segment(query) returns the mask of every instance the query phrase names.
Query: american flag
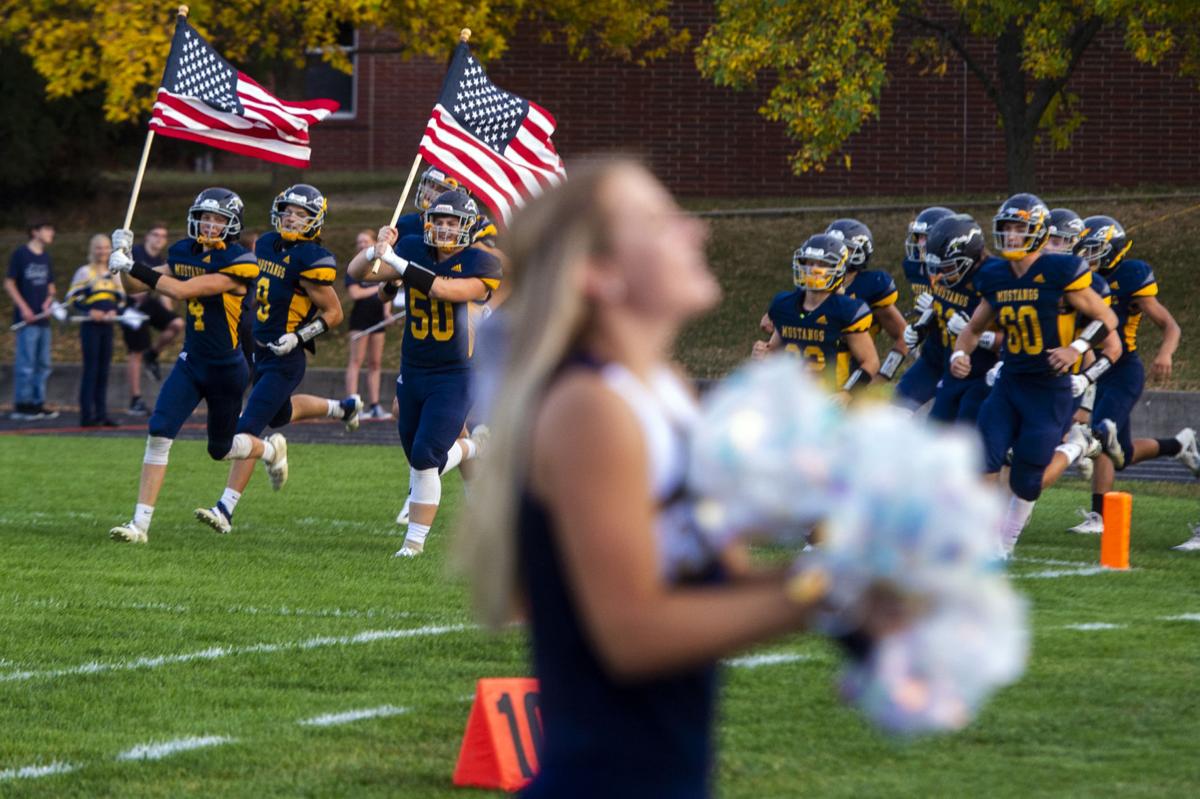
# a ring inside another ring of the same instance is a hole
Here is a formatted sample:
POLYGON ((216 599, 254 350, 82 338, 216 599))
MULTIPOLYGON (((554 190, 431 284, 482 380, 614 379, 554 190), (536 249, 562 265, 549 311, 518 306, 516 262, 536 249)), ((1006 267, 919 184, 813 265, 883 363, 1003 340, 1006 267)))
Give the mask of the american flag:
POLYGON ((566 173, 551 140, 557 124, 549 112, 532 102, 499 88, 488 79, 483 67, 472 55, 466 43, 460 43, 456 49, 438 101, 434 108, 419 149, 425 159, 454 177, 507 223, 513 211, 528 198, 565 179, 566 173))
POLYGON ((153 109, 150 127, 160 135, 194 141, 240 154, 297 167, 308 168, 311 154, 307 129, 337 110, 339 104, 331 99, 292 103, 279 100, 252 79, 229 64, 189 25, 185 17, 179 16, 161 85, 153 109))

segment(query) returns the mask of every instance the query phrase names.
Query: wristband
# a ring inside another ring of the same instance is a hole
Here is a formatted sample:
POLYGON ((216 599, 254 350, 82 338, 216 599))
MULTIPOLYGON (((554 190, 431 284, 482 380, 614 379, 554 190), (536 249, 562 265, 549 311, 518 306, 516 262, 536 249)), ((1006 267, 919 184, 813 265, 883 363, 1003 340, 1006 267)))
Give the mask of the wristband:
POLYGON ((138 280, 153 289, 155 288, 158 282, 163 275, 155 270, 139 262, 134 262, 129 272, 130 276, 138 280))
POLYGON ((893 349, 886 356, 880 369, 879 374, 886 379, 891 380, 900 366, 904 359, 904 355, 897 350, 893 349))
POLYGON ((988 350, 993 350, 996 342, 996 331, 988 330, 981 334, 978 342, 981 347, 988 350))
POLYGON ((403 258, 397 255, 393 249, 388 248, 382 256, 382 260, 390 266, 399 274, 403 276, 410 262, 403 258))
POLYGON ((1094 407, 1096 395, 1096 387, 1094 383, 1091 383, 1085 391, 1082 397, 1080 408, 1085 411, 1091 413, 1094 407))
POLYGON ((403 279, 405 283, 411 287, 424 293, 425 295, 430 296, 436 276, 432 271, 411 262, 406 262, 406 268, 403 273, 403 279))
POLYGON ((1083 371, 1083 376, 1089 380, 1089 382, 1094 383, 1113 366, 1113 362, 1105 355, 1100 355, 1093 364, 1083 371))
POLYGON ((399 292, 399 286, 394 283, 389 281, 381 285, 380 291, 386 299, 393 299, 399 292))
POLYGON ((961 350, 955 350, 950 357, 949 362, 952 363, 959 358, 968 358, 969 356, 965 351, 961 350))
POLYGON ((314 321, 296 331, 301 341, 306 343, 322 334, 328 330, 328 326, 323 317, 318 316, 314 321))
POLYGON ((364 252, 364 257, 369 264, 375 260, 375 245, 371 244, 364 252))
POLYGON ((843 386, 843 390, 851 393, 866 388, 870 382, 870 375, 861 367, 857 367, 843 386))

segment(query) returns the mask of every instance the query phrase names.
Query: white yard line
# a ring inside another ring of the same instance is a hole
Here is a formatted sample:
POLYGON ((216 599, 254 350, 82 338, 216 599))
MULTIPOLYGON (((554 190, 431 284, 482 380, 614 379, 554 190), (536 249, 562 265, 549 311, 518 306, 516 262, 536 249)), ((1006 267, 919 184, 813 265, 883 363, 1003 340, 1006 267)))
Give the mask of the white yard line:
POLYGON ((346 711, 339 713, 324 714, 296 722, 302 726, 324 727, 340 725, 366 719, 393 716, 407 713, 409 709, 388 705, 378 707, 346 711))
POLYGON ((432 636, 472 629, 470 625, 453 625, 431 626, 409 629, 371 630, 348 636, 324 636, 284 643, 264 643, 242 646, 216 647, 189 653, 143 657, 130 660, 103 662, 95 661, 75 666, 52 669, 20 671, 0 673, 0 683, 96 674, 158 668, 164 666, 196 661, 215 660, 239 655, 267 654, 280 652, 372 643, 380 641, 432 636))
POLYGON ((351 608, 298 608, 286 606, 264 607, 240 605, 222 606, 210 608, 155 602, 97 602, 77 601, 51 597, 31 598, 14 595, 0 597, 0 601, 15 607, 23 607, 37 609, 64 610, 76 609, 131 610, 186 614, 192 613, 205 614, 254 615, 289 617, 394 619, 412 618, 415 613, 376 608, 357 609, 351 608))
POLYGON ((1185 613, 1177 615, 1159 617, 1160 620, 1165 621, 1177 621, 1200 622, 1200 613, 1185 613))
POLYGON ((766 653, 723 660, 723 665, 728 667, 753 669, 758 667, 788 663, 810 661, 816 659, 811 655, 792 653, 766 653))
POLYGON ((1120 629, 1125 629, 1128 625, 1099 622, 1092 622, 1090 623, 1084 623, 1065 625, 1061 627, 1061 629, 1077 631, 1100 631, 1120 629))
POLYGON ((121 761, 158 760, 173 754, 232 743, 235 739, 223 736, 204 736, 183 738, 164 742, 139 744, 117 755, 116 760, 121 761))
POLYGON ((47 765, 33 765, 0 771, 0 781, 5 781, 17 779, 30 779, 69 773, 77 770, 80 766, 55 761, 47 765))
POLYGON ((1066 566, 1074 566, 1079 567, 1093 565, 1086 561, 1073 561, 1047 558, 1027 557, 1022 556, 1014 559, 1015 563, 1033 563, 1045 565, 1066 566))
POLYGON ((1098 566, 1081 567, 1064 569, 1054 569, 1028 573, 1010 574, 1011 579, 1053 579, 1076 576, 1090 576, 1115 571, 1106 567, 1098 566))

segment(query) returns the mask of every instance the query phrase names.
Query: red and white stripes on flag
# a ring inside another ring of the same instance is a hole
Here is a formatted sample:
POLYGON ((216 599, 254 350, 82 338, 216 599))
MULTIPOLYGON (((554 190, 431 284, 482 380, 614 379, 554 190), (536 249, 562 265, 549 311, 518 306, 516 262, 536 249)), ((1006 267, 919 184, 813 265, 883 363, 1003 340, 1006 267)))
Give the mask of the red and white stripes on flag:
POLYGON ((166 69, 153 109, 150 128, 160 135, 194 141, 240 154, 301 168, 309 167, 311 152, 308 129, 337 110, 339 104, 331 100, 288 102, 278 99, 251 78, 230 65, 180 16, 178 21, 166 69))
POLYGON ((471 56, 467 44, 458 46, 438 102, 427 125, 419 151, 425 159, 454 177, 486 205, 505 223, 526 199, 565 179, 565 168, 551 141, 557 123, 546 110, 531 102, 498 88, 488 80, 481 65, 471 56))

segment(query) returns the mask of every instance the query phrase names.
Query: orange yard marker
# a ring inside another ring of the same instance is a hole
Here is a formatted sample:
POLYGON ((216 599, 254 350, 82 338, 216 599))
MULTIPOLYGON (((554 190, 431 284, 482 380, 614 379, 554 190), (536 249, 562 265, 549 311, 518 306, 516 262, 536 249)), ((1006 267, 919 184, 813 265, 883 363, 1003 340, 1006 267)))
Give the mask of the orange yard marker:
POLYGON ((536 774, 543 739, 537 680, 531 678, 479 679, 453 779, 454 785, 480 787, 516 791, 528 784, 536 774))
POLYGON ((1101 565, 1108 568, 1125 570, 1129 568, 1129 554, 1132 495, 1124 492, 1109 492, 1104 495, 1103 506, 1103 519, 1104 527, 1101 540, 1101 565))

